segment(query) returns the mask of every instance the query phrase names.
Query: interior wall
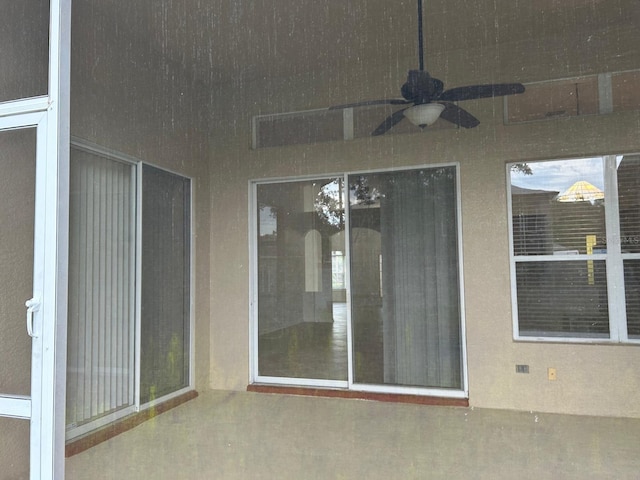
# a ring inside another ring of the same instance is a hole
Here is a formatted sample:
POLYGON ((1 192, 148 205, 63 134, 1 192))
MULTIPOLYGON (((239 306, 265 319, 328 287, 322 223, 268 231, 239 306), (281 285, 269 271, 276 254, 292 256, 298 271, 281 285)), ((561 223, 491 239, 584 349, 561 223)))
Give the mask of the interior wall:
POLYGON ((209 265, 210 205, 207 120, 208 114, 199 99, 193 97, 194 81, 185 69, 170 59, 164 51, 154 49, 144 35, 149 34, 143 18, 133 10, 126 21, 104 9, 110 3, 79 1, 74 3, 72 19, 71 134, 81 139, 191 178, 194 202, 192 206, 193 276, 193 314, 195 318, 195 381, 197 389, 207 388, 209 373, 209 265))
MULTIPOLYGON (((465 313, 470 404, 474 406, 577 414, 640 417, 640 407, 633 401, 640 387, 640 378, 634 366, 640 361, 640 350, 637 346, 514 342, 512 321, 506 183, 506 162, 640 151, 640 111, 556 119, 517 125, 504 126, 502 99, 467 101, 463 106, 482 121, 476 129, 429 131, 312 145, 250 150, 250 115, 291 111, 363 99, 341 71, 328 70, 322 75, 287 79, 275 78, 221 88, 214 104, 226 115, 214 118, 212 157, 216 166, 210 172, 212 199, 211 222, 211 387, 244 390, 249 380, 249 249, 248 182, 252 179, 356 171, 452 162, 460 164, 465 313), (530 374, 516 374, 515 364, 529 364, 530 374), (547 367, 557 368, 558 380, 547 381, 547 367)), ((640 68, 639 33, 634 25, 640 17, 637 2, 626 0, 611 2, 540 2, 540 10, 519 11, 513 7, 523 3, 506 1, 482 2, 484 10, 474 10, 463 31, 452 29, 451 22, 459 18, 454 9, 439 9, 441 22, 432 22, 439 38, 427 37, 427 42, 452 42, 449 49, 442 47, 427 58, 433 73, 451 86, 494 81, 529 82, 589 74, 640 68)), ((383 63, 367 66, 367 92, 379 91, 379 97, 387 93, 389 76, 376 73, 392 71, 399 89, 405 71, 416 66, 403 60, 391 65, 383 63)))

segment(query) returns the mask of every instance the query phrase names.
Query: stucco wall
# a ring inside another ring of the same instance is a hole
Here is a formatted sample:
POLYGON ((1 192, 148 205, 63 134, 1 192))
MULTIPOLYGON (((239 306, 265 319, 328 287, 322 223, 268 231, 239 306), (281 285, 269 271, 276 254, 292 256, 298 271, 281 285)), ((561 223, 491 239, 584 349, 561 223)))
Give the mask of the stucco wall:
MULTIPOLYGON (((268 79, 220 91, 219 111, 226 111, 227 118, 213 129, 211 186, 212 198, 211 225, 211 387, 244 390, 249 380, 249 254, 248 181, 252 179, 386 168, 456 161, 460 163, 464 269, 464 288, 470 404, 474 406, 580 414, 640 417, 640 408, 634 400, 640 388, 640 375, 634 367, 640 360, 639 346, 533 343, 513 341, 510 289, 506 173, 506 162, 640 151, 640 112, 557 119, 511 126, 502 125, 502 100, 466 101, 464 106, 482 121, 474 130, 447 130, 302 146, 249 150, 249 119, 252 114, 292 111, 362 99, 354 87, 345 80, 349 74, 345 70, 291 80, 268 79), (557 368, 558 379, 551 383, 547 378, 547 367, 557 368), (515 364, 529 364, 530 374, 516 374, 515 364)), ((469 36, 483 41, 465 43, 458 36, 452 39, 451 50, 441 49, 427 59, 433 73, 451 86, 499 80, 527 82, 621 70, 640 68, 640 53, 636 47, 640 38, 629 18, 638 18, 638 8, 630 1, 619 1, 614 12, 597 1, 587 8, 549 9, 543 18, 518 16, 518 12, 505 8, 498 14, 478 18, 475 26, 483 32, 469 31, 469 36)), ((390 70, 399 88, 408 65, 376 65, 368 66, 366 89, 386 92, 389 75, 375 75, 390 70)))
POLYGON ((195 383, 197 389, 207 388, 209 375, 209 262, 210 208, 208 142, 203 106, 199 100, 183 93, 192 80, 186 71, 172 63, 159 51, 154 51, 142 37, 133 16, 130 23, 124 23, 103 11, 101 3, 79 2, 73 9, 71 135, 108 149, 191 178, 194 202, 192 206, 193 276, 193 314, 195 318, 195 383))

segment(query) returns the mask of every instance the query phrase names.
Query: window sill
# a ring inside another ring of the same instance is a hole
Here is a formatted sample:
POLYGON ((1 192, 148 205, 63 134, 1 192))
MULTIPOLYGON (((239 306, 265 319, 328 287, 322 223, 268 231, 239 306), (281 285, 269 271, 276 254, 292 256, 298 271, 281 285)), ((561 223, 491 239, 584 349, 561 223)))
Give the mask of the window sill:
POLYGON ((428 396, 405 394, 382 393, 347 390, 330 389, 306 387, 296 387, 276 385, 256 384, 252 384, 247 387, 247 392, 286 394, 291 395, 355 399, 368 400, 384 402, 442 406, 468 407, 469 403, 468 399, 452 398, 428 396))
POLYGON ((630 339, 623 341, 613 339, 592 337, 594 338, 584 337, 544 337, 532 336, 530 337, 524 336, 512 338, 515 343, 530 343, 553 344, 589 345, 612 346, 636 346, 640 345, 640 339, 630 339))
POLYGON ((152 407, 140 412, 135 413, 113 423, 89 433, 68 443, 65 448, 65 457, 67 458, 82 452, 127 431, 132 429, 150 419, 197 397, 199 392, 193 390, 161 403, 157 404, 152 407))

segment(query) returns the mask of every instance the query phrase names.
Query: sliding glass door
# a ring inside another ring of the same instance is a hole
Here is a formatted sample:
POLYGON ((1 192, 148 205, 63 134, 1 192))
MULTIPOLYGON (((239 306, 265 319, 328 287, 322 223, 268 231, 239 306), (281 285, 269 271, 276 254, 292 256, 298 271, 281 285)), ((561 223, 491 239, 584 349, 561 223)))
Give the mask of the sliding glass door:
POLYGON ((68 358, 67 367, 67 438, 74 438, 121 418, 154 401, 181 393, 191 387, 191 271, 191 188, 189 179, 142 163, 96 146, 79 143, 72 148, 71 164, 68 358))
POLYGON ((190 181, 184 177, 144 164, 142 183, 142 238, 141 261, 141 344, 140 375, 140 403, 144 404, 178 391, 189 386, 190 378, 190 249, 191 227, 190 210, 191 200, 190 181))
POLYGON ((76 427, 126 408, 134 406, 136 222, 136 180, 135 165, 74 148, 71 157, 70 194, 70 246, 67 390, 67 424, 76 427))
POLYGON ((455 167, 439 168, 349 176, 349 183, 352 187, 350 199, 351 309, 352 318, 355 383, 462 389, 461 327, 456 180, 455 167))
POLYGON ((435 393, 454 396, 466 395, 464 356, 460 233, 457 168, 453 165, 386 172, 351 174, 344 177, 262 183, 255 185, 256 238, 254 347, 253 380, 260 382, 414 393, 435 393))
POLYGON ((334 260, 345 252, 343 192, 342 178, 326 178, 315 180, 258 185, 257 192, 258 326, 258 346, 257 369, 261 377, 304 379, 314 385, 347 381, 347 324, 344 285, 334 279, 334 272, 341 267, 334 267, 334 260))

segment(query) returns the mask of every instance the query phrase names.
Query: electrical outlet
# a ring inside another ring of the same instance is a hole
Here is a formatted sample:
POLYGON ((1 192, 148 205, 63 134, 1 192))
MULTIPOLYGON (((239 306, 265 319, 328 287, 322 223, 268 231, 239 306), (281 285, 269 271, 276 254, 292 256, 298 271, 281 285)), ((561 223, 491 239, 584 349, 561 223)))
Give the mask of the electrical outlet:
POLYGON ((557 375, 556 368, 550 367, 548 369, 548 380, 553 381, 554 381, 557 379, 557 375))
POLYGON ((521 364, 516 364, 516 373, 520 373, 527 374, 529 373, 529 365, 521 364))

